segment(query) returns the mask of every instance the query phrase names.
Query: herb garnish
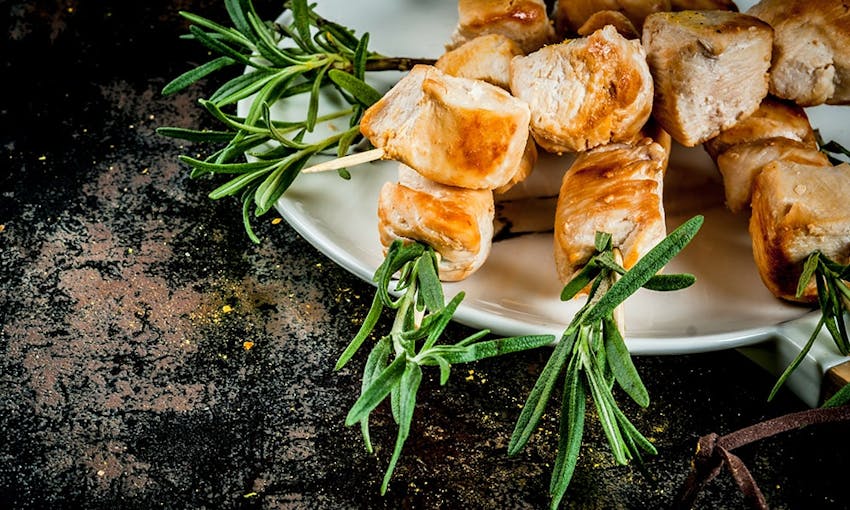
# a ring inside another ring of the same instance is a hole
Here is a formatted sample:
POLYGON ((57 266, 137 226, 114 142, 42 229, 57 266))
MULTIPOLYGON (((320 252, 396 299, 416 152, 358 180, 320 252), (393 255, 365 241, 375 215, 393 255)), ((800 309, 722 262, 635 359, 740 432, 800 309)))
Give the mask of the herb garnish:
MULTIPOLYGON (((288 25, 261 20, 250 0, 224 0, 234 29, 186 11, 180 14, 194 24, 185 38, 197 41, 219 56, 181 75, 164 87, 162 94, 174 93, 207 76, 233 65, 251 70, 224 83, 207 99, 199 99, 200 104, 225 127, 220 131, 196 130, 172 127, 158 128, 159 134, 188 141, 225 144, 204 159, 183 155, 178 159, 192 167, 191 178, 214 174, 229 176, 229 180, 210 193, 212 199, 241 195, 244 227, 253 242, 260 242, 251 226, 251 207, 255 218, 265 214, 288 188, 310 159, 319 154, 342 156, 361 139, 359 124, 363 111, 381 97, 381 93, 365 82, 368 71, 407 70, 417 63, 433 63, 433 60, 389 57, 368 50, 369 33, 357 37, 352 30, 319 16, 305 0, 291 0, 283 3, 293 19, 288 25), (271 105, 308 94, 303 121, 274 121, 270 112, 271 105), (305 137, 325 122, 347 119, 348 128, 306 142, 305 137), (242 100, 251 100, 245 118, 224 112, 242 100), (349 104, 348 108, 338 108, 319 116, 320 102, 332 105, 349 104), (244 162, 246 153, 253 161, 244 162)), ((342 178, 348 178, 347 170, 339 169, 342 178)))
POLYGON ((395 311, 395 318, 390 333, 381 337, 373 347, 365 363, 360 396, 350 410, 346 419, 346 425, 360 424, 367 451, 372 452, 368 421, 370 414, 380 403, 389 398, 393 418, 399 427, 395 447, 381 486, 381 494, 385 493, 392 474, 410 430, 417 394, 422 377, 422 366, 439 366, 441 386, 448 381, 452 364, 463 363, 552 344, 555 339, 553 335, 538 335, 482 340, 490 331, 482 330, 454 344, 439 344, 442 334, 465 295, 460 292, 446 304, 438 272, 438 257, 432 248, 420 243, 396 240, 390 246, 383 262, 376 271, 373 279, 378 288, 369 311, 359 331, 340 357, 335 368, 340 369, 351 359, 374 329, 385 307, 395 311), (395 299, 390 295, 391 289, 401 295, 395 299), (393 284, 393 277, 397 274, 397 282, 393 284))
POLYGON ((615 383, 641 407, 649 406, 649 397, 626 347, 615 316, 615 309, 641 287, 662 291, 678 290, 692 285, 696 279, 690 274, 657 274, 696 234, 703 222, 703 216, 695 216, 680 226, 651 250, 627 271, 615 261, 610 234, 596 233, 596 253, 574 279, 564 287, 561 298, 567 301, 589 285, 590 289, 586 304, 578 311, 566 329, 528 397, 513 432, 508 449, 509 455, 516 455, 529 440, 546 408, 549 398, 562 373, 564 374, 557 454, 550 483, 551 507, 557 509, 566 491, 577 462, 584 429, 586 394, 590 393, 602 427, 617 463, 625 464, 632 459, 641 460, 641 452, 656 454, 654 446, 638 431, 619 408, 612 392, 615 383))
POLYGON ((780 388, 807 355, 823 327, 828 330, 837 348, 842 355, 850 355, 850 340, 844 319, 844 311, 850 311, 850 287, 847 282, 850 278, 850 265, 842 265, 833 261, 818 250, 809 255, 804 265, 798 284, 796 294, 798 298, 802 296, 813 278, 816 282, 818 303, 822 314, 807 342, 792 362, 788 365, 775 384, 769 395, 768 400, 772 400, 780 388))

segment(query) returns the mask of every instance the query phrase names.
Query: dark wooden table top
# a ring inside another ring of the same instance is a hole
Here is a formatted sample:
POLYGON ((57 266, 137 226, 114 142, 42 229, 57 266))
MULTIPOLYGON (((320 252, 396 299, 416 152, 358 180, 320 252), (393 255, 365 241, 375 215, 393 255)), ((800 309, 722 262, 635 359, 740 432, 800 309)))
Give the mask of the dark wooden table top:
MULTIPOLYGON (((334 373, 333 363, 367 311, 373 288, 338 267, 271 214, 256 224, 263 243, 255 246, 245 237, 236 201, 207 199, 214 181, 191 179, 176 157, 194 148, 155 134, 157 126, 217 127, 196 102, 219 84, 211 79, 169 98, 159 94, 166 82, 208 56, 198 45, 177 38, 188 29, 177 10, 187 10, 227 23, 222 1, 127 2, 0 1, 7 35, 2 52, 0 203, 0 507, 9 508, 545 508, 557 431, 557 410, 548 411, 529 447, 513 459, 506 456, 506 446, 521 405, 551 351, 544 349, 459 367, 443 388, 435 372, 426 372, 411 435, 386 497, 378 493, 396 430, 386 409, 378 409, 371 424, 377 455, 365 453, 358 428, 344 426, 344 416, 359 392, 360 356, 348 368, 334 373)), ((626 412, 660 451, 640 468, 615 466, 595 417, 589 417, 586 440, 565 506, 572 508, 666 508, 686 477, 698 437, 711 432, 723 433, 806 407, 787 391, 770 404, 765 401, 774 379, 735 351, 636 359, 653 401, 647 410, 624 404, 626 412)), ((798 430, 738 450, 774 508, 849 507, 847 425, 827 425, 798 430)), ((738 508, 744 503, 728 473, 723 473, 702 492, 697 508, 738 508)), ((256 2, 264 17, 276 16, 280 3, 256 2)), ((459 339, 469 331, 452 323, 447 335, 459 339)))

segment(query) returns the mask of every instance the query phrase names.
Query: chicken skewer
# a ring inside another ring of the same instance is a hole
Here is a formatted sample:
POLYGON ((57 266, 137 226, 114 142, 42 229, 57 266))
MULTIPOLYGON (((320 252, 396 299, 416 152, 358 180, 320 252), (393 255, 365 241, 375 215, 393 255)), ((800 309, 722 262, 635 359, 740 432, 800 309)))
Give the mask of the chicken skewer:
MULTIPOLYGON (((560 277, 566 284, 561 297, 566 300, 586 291, 588 303, 578 311, 554 351, 524 406, 510 441, 508 454, 513 454, 523 447, 540 417, 560 371, 565 373, 559 444, 550 485, 554 509, 564 495, 573 473, 583 435, 586 392, 591 394, 599 419, 616 461, 622 465, 644 453, 655 454, 655 448, 629 421, 618 407, 604 374, 609 370, 620 387, 640 406, 649 406, 649 396, 632 362, 622 334, 622 299, 612 298, 621 284, 632 281, 632 292, 642 286, 663 290, 675 290, 689 286, 694 280, 690 275, 671 275, 671 285, 648 284, 651 279, 664 280, 657 274, 670 258, 655 258, 659 251, 669 250, 669 241, 682 235, 681 227, 665 238, 664 212, 661 197, 663 177, 668 159, 668 148, 648 138, 642 138, 630 144, 610 144, 580 154, 563 177, 555 225, 555 256, 560 277), (596 305, 607 311, 593 314, 596 305), (640 283, 633 282, 637 274, 643 274, 640 283), (605 307, 601 304, 611 300, 617 304, 605 307)), ((701 223, 701 218, 692 218, 685 229, 693 236, 701 223)))
MULTIPOLYGON (((486 36, 475 40, 452 52, 437 65, 471 78, 452 78, 435 68, 413 70, 425 74, 422 91, 429 79, 442 88, 442 97, 432 89, 415 101, 418 107, 423 96, 438 103, 443 112, 410 121, 424 124, 399 136, 392 122, 382 117, 416 117, 403 110, 410 107, 410 95, 416 96, 416 86, 406 88, 382 105, 380 101, 367 112, 361 125, 365 134, 392 146, 401 160, 419 163, 416 170, 401 162, 398 167, 398 182, 385 182, 378 195, 378 229, 386 258, 375 274, 379 289, 364 325, 340 358, 339 367, 353 354, 371 331, 382 308, 387 305, 398 309, 392 332, 373 348, 369 360, 386 360, 367 364, 362 395, 349 414, 347 424, 360 422, 365 442, 369 449, 368 414, 379 401, 370 395, 390 395, 399 430, 395 448, 381 488, 384 492, 409 431, 420 374, 419 365, 426 361, 440 366, 442 382, 447 379, 452 355, 460 362, 550 344, 555 340, 552 336, 519 337, 474 343, 486 330, 452 346, 436 345, 436 340, 464 295, 460 292, 446 305, 443 301, 442 282, 463 280, 480 268, 489 254, 494 228, 494 190, 504 190, 527 176, 536 159, 536 147, 528 135, 527 116, 516 132, 525 145, 514 169, 495 166, 498 173, 507 175, 508 180, 496 182, 486 172, 478 177, 486 182, 475 182, 452 167, 427 168, 427 164, 447 164, 445 156, 415 158, 404 144, 418 144, 417 134, 431 134, 427 120, 445 121, 445 117, 462 127, 454 135, 487 137, 486 130, 464 132, 463 124, 450 119, 494 114, 486 111, 471 112, 465 105, 444 101, 457 88, 467 91, 490 87, 508 97, 507 93, 494 86, 475 79, 483 71, 490 79, 506 82, 512 42, 501 36, 486 36), (404 370, 390 385, 380 383, 399 361, 404 361, 404 370), (400 297, 395 302, 388 297, 389 281, 397 272, 400 297), (396 359, 384 368, 391 349, 396 359), (477 52, 478 58, 465 58, 477 52), (427 177, 436 175, 442 182, 427 177), (464 187, 452 186, 460 181, 464 187)), ((496 160, 503 156, 493 147, 489 159, 496 160)), ((516 150, 504 144, 497 150, 516 150)), ((486 139, 477 142, 486 148, 486 139)))
POLYGON ((703 145, 715 162, 723 178, 727 207, 734 212, 751 211, 749 226, 754 260, 764 285, 777 298, 791 302, 820 303, 821 318, 808 340, 778 379, 769 396, 773 397, 807 355, 822 328, 826 325, 840 354, 850 356, 850 344, 843 316, 848 308, 850 266, 850 216, 840 200, 850 192, 850 165, 844 164, 833 167, 825 154, 818 150, 815 134, 803 109, 791 103, 767 97, 754 114, 703 145))
MULTIPOLYGON (((449 76, 433 66, 417 65, 377 102, 366 110, 360 124, 360 131, 378 149, 353 160, 360 163, 370 160, 385 158, 396 160, 412 168, 430 180, 446 185, 474 189, 493 189, 506 185, 513 179, 525 156, 530 114, 527 105, 500 88, 483 81, 449 76)), ((318 170, 334 169, 334 164, 328 163, 318 170)), ((349 159, 335 164, 348 165, 349 159)))

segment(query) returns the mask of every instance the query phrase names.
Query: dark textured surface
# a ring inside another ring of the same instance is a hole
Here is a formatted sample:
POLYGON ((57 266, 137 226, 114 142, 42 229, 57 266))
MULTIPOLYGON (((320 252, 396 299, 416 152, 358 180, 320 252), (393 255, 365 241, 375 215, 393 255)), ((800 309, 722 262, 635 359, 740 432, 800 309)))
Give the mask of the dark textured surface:
MULTIPOLYGON (((222 1, 131 2, 0 1, 7 39, 3 43, 2 166, 0 170, 0 497, 2 508, 544 508, 557 428, 554 413, 548 413, 528 448, 514 459, 504 454, 520 406, 548 355, 547 349, 457 368, 445 388, 427 371, 410 440, 385 498, 377 494, 395 431, 387 410, 380 407, 372 423, 377 456, 366 454, 357 429, 342 425, 359 389, 360 356, 350 368, 334 374, 332 365, 368 308, 372 289, 321 256, 286 225, 263 218, 257 231, 267 242, 257 247, 246 240, 235 202, 207 200, 212 182, 189 180, 175 157, 192 149, 154 134, 157 126, 214 127, 194 101, 214 88, 208 82, 166 99, 157 93, 168 80, 207 57, 196 45, 177 39, 187 28, 176 12, 183 8, 225 22, 222 1)), ((804 407, 787 393, 769 405, 764 399, 774 379, 733 351, 677 357, 644 357, 636 360, 654 401, 647 410, 626 406, 627 413, 656 444, 660 454, 648 460, 645 477, 637 468, 614 466, 594 418, 589 421, 588 436, 565 506, 579 508, 665 508, 686 476, 697 436, 713 431, 722 433, 804 407)), ((739 451, 775 508, 850 507, 845 480, 849 468, 846 426, 822 426, 767 440, 739 451)), ((726 473, 699 498, 700 508, 737 508, 743 503, 726 473)), ((276 15, 277 4, 257 3, 266 16, 276 15)), ((452 324, 448 335, 458 339, 468 331, 452 324)))

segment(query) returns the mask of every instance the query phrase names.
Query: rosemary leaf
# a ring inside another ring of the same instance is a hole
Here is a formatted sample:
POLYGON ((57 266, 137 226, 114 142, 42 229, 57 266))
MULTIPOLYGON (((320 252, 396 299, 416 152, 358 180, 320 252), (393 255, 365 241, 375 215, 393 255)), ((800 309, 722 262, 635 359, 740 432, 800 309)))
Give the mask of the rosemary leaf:
POLYGON ((560 297, 561 301, 567 301, 573 298, 587 286, 592 281, 597 278, 601 270, 598 264, 595 263, 595 259, 591 259, 563 288, 560 297))
POLYGON ((822 316, 809 338, 807 342, 795 358, 784 371, 780 376, 771 391, 768 397, 768 401, 771 401, 788 378, 799 365, 808 353, 822 328, 826 320, 825 317, 822 316))
POLYGON ((381 495, 385 494, 391 477, 402 450, 404 443, 409 435, 410 429, 415 407, 416 396, 422 377, 422 372, 420 366, 415 363, 408 362, 402 375, 399 386, 399 404, 398 417, 399 429, 393 453, 391 458, 381 486, 381 495))
MULTIPOLYGON (((350 29, 321 17, 314 12, 315 6, 306 0, 291 0, 283 5, 293 16, 291 24, 280 24, 260 18, 251 0, 225 0, 225 6, 233 27, 228 27, 192 13, 180 12, 190 22, 189 35, 182 38, 193 40, 208 48, 215 56, 212 60, 177 77, 164 87, 163 94, 171 94, 204 77, 209 76, 235 64, 241 64, 248 71, 225 81, 210 97, 198 101, 216 119, 232 131, 229 139, 224 135, 203 137, 202 141, 225 143, 207 160, 212 163, 231 163, 248 154, 255 147, 273 145, 261 156, 271 162, 291 157, 291 149, 307 151, 303 163, 329 149, 343 157, 359 136, 359 122, 365 108, 379 99, 382 95, 367 84, 367 74, 386 70, 405 71, 417 63, 434 63, 430 60, 385 56, 369 51, 369 34, 358 36, 350 29), (268 107, 282 101, 287 112, 296 112, 295 107, 304 109, 300 126, 294 134, 267 117, 268 107), (346 116, 350 130, 320 140, 304 142, 304 132, 312 132, 320 121, 346 116), (242 119, 222 110, 246 100, 247 112, 242 119), (337 94, 329 95, 320 93, 327 84, 335 87, 337 94), (319 116, 325 104, 331 113, 319 116), (295 104, 302 94, 310 94, 305 100, 295 104), (350 107, 340 107, 340 102, 349 103, 350 107)), ((288 184, 273 185, 269 182, 249 189, 258 189, 265 196, 255 197, 255 216, 267 212, 277 197, 288 189, 288 184)), ((220 186, 209 195, 217 197, 233 194, 251 181, 233 180, 220 186)), ((274 179, 291 183, 299 173, 288 170, 274 174, 274 179)), ((260 241, 252 231, 243 200, 243 219, 249 236, 255 243, 260 241)), ((200 140, 198 133, 180 133, 166 128, 160 132, 165 136, 182 135, 200 140)), ((211 172, 191 167, 190 176, 227 172, 211 172)), ((346 169, 337 171, 342 178, 351 178, 346 169)))
POLYGON ((308 132, 312 132, 315 128, 318 115, 319 100, 320 90, 323 85, 323 81, 329 65, 324 65, 319 71, 311 89, 308 105, 306 124, 305 126, 308 132))
POLYGON ((584 385, 579 377, 580 373, 575 363, 571 362, 567 370, 561 413, 561 418, 559 426, 559 440, 555 462, 550 481, 551 508, 555 509, 559 506, 571 479, 576 466, 583 436, 585 415, 586 397, 584 385))
POLYGON ((552 391, 563 368, 566 363, 573 344, 578 336, 576 329, 568 329, 554 349, 535 385, 529 395, 518 419, 510 439, 508 449, 508 456, 514 456, 523 448, 530 438, 544 412, 552 391))
POLYGON ((550 345, 554 342, 554 336, 550 335, 530 335, 496 339, 472 344, 462 351, 455 353, 446 355, 445 357, 451 364, 465 363, 502 355, 545 346, 550 345))
POLYGON ((167 84, 161 91, 161 95, 170 95, 182 90, 201 79, 236 62, 232 57, 222 56, 210 61, 182 74, 167 84))
MULTIPOLYGON (((445 307, 425 319, 428 319, 428 336, 423 345, 423 350, 429 349, 436 343, 450 321, 460 303, 466 294, 460 291, 456 296, 453 297, 445 307)), ((423 330, 425 324, 426 320, 423 320, 423 330)))
POLYGON ((639 459, 639 451, 633 447, 638 447, 647 453, 654 455, 657 454, 657 450, 653 444, 641 433, 636 428, 620 409, 615 405, 613 409, 621 428, 624 432, 623 436, 627 439, 632 447, 632 454, 639 459))
POLYGON ((376 102, 382 97, 380 93, 364 81, 344 71, 333 69, 328 73, 329 77, 334 83, 347 92, 363 106, 370 106, 376 102))
POLYGON ((649 395, 636 369, 617 325, 612 316, 609 315, 603 319, 603 329, 605 348, 608 364, 618 384, 637 404, 644 408, 649 405, 649 395))
POLYGON ((261 168, 250 172, 244 173, 227 182, 223 185, 210 192, 209 197, 214 200, 233 195, 239 192, 249 184, 261 177, 270 170, 266 168, 261 168))
POLYGON ((210 49, 234 60, 234 61, 250 67, 265 68, 250 59, 250 57, 234 49, 220 41, 214 38, 199 28, 194 25, 190 27, 190 33, 201 43, 210 49))
POLYGON ((160 127, 156 129, 157 134, 171 138, 179 139, 194 142, 226 142, 232 138, 234 132, 228 131, 198 130, 173 127, 160 127))
POLYGON ((351 408, 346 418, 345 424, 349 426, 358 422, 368 415, 378 404, 386 398, 397 384, 406 367, 407 357, 402 353, 376 377, 371 382, 351 408))
POLYGON ((594 355, 585 342, 580 342, 581 357, 587 382, 596 408, 599 421, 604 433, 607 438, 616 462, 623 465, 627 463, 630 457, 629 452, 625 446, 613 409, 616 405, 610 397, 610 390, 605 383, 604 375, 598 369, 598 364, 594 359, 594 355))
POLYGON ((180 156, 179 159, 182 162, 209 173, 224 174, 244 174, 259 170, 269 171, 272 165, 266 161, 261 161, 246 163, 236 163, 222 164, 214 163, 185 156, 180 156))
POLYGON ((250 222, 250 206, 252 202, 252 198, 255 188, 249 188, 243 191, 242 200, 242 213, 243 225, 250 240, 255 243, 259 243, 260 242, 253 229, 250 222))
MULTIPOLYGON (((364 432, 364 440, 368 441, 368 427, 363 421, 378 404, 388 398, 393 418, 398 425, 395 447, 380 490, 385 492, 409 433, 423 366, 438 366, 440 371, 440 384, 444 386, 450 376, 452 363, 468 362, 487 357, 548 345, 554 341, 553 336, 538 336, 510 338, 479 342, 489 331, 477 332, 454 344, 439 344, 443 333, 464 295, 461 291, 443 307, 443 289, 429 289, 431 297, 425 298, 420 295, 428 285, 441 286, 436 274, 436 259, 432 248, 417 242, 404 242, 396 239, 389 247, 384 260, 376 270, 373 278, 378 287, 366 321, 340 357, 336 367, 344 365, 358 349, 374 326, 382 309, 388 308, 396 311, 392 330, 379 341, 391 346, 389 352, 395 355, 394 361, 375 378, 373 369, 364 371, 363 391, 349 412, 346 424, 350 425, 359 421, 364 432), (391 285, 400 295, 395 301, 389 295, 391 285), (417 313, 424 314, 420 322, 416 320, 417 313)), ((370 356, 366 366, 375 366, 370 356)))
POLYGON ((288 4, 293 14, 293 23, 300 40, 300 46, 306 50, 316 54, 320 51, 314 46, 312 37, 310 33, 310 23, 309 8, 306 0, 291 0, 288 4))
POLYGON ((425 307, 431 310, 438 310, 444 306, 445 300, 442 289, 442 285, 439 279, 437 261, 432 250, 427 250, 417 261, 417 275, 419 287, 419 296, 422 297, 425 307))
POLYGON ((696 280, 695 276, 688 274, 655 274, 642 286, 646 289, 656 291, 677 291, 692 286, 696 280))
POLYGON ((797 284, 796 297, 799 298, 803 295, 820 263, 820 251, 816 251, 809 255, 804 264, 802 272, 797 284))
POLYGON ((189 21, 197 25, 208 29, 219 36, 232 42, 238 43, 246 47, 249 47, 249 41, 244 36, 234 29, 221 25, 206 18, 184 11, 180 11, 179 14, 189 21))
MULTIPOLYGON (((361 395, 363 395, 371 386, 386 367, 391 349, 390 341, 388 337, 384 337, 378 342, 374 346, 367 359, 363 372, 363 378, 361 384, 361 395)), ((370 438, 368 420, 368 414, 360 420, 361 428, 361 433, 363 436, 366 449, 371 454, 373 450, 370 438)))
POLYGON ((276 168, 260 185, 255 194, 255 203, 257 207, 256 217, 268 211, 292 183, 300 170, 306 162, 308 154, 304 152, 298 152, 278 163, 276 168))
POLYGON ((258 69, 238 76, 222 84, 207 100, 219 107, 236 103, 240 100, 248 97, 268 84, 268 83, 278 75, 271 71, 258 69))
POLYGON ((351 74, 356 78, 362 81, 365 81, 366 65, 367 59, 369 55, 368 50, 368 45, 370 37, 368 32, 364 34, 357 43, 357 44, 352 62, 352 70, 351 74))
POLYGON ((366 317, 358 332, 340 356, 333 370, 338 370, 345 366, 357 351, 365 340, 373 330, 379 319, 383 308, 383 304, 378 294, 376 293, 366 317))
POLYGON ((443 386, 447 383, 451 373, 451 364, 445 357, 441 356, 434 356, 433 358, 438 364, 440 371, 440 385, 443 386))
POLYGON ((844 405, 850 404, 850 384, 846 384, 839 390, 822 405, 823 408, 838 407, 844 405))
MULTIPOLYGON (((613 315, 613 309, 631 294, 652 280, 653 276, 695 236, 702 223, 702 217, 698 216, 686 222, 672 233, 627 271, 614 262, 612 237, 598 232, 595 245, 597 251, 573 280, 566 285, 561 297, 570 298, 578 291, 589 287, 586 303, 573 317, 530 393, 514 429, 508 448, 508 455, 514 455, 526 444, 544 411, 551 392, 564 365, 566 369, 560 414, 558 449, 550 483, 551 508, 557 508, 564 497, 577 462, 583 433, 585 409, 585 394, 589 392, 615 460, 622 465, 635 458, 641 460, 640 451, 656 453, 654 447, 631 423, 620 410, 612 393, 615 382, 641 406, 649 406, 649 396, 635 368, 613 315)), ((674 274, 672 278, 659 278, 649 285, 657 289, 671 290, 693 284, 693 276, 674 274)))

